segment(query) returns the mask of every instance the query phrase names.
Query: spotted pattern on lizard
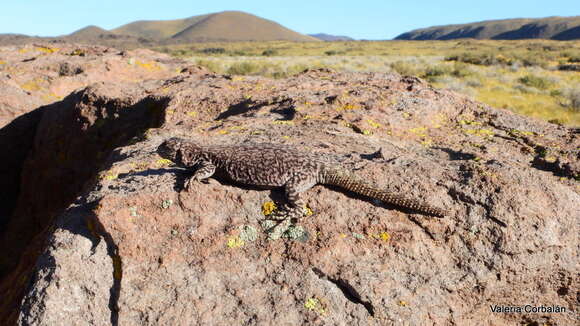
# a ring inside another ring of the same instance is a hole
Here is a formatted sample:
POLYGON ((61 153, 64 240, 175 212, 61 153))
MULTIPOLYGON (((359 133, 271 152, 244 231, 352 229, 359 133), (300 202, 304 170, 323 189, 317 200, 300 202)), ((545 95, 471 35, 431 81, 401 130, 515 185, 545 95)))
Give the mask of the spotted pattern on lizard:
POLYGON ((185 184, 186 190, 193 180, 201 181, 210 177, 214 174, 238 183, 255 186, 270 187, 283 187, 287 196, 289 207, 285 208, 286 217, 297 217, 304 212, 304 202, 300 195, 317 184, 332 185, 366 197, 379 200, 385 203, 412 210, 423 214, 441 217, 448 216, 449 212, 443 209, 431 206, 415 199, 409 198, 400 194, 383 190, 366 182, 345 169, 337 166, 332 166, 317 158, 312 154, 307 154, 292 148, 270 144, 239 145, 233 146, 220 145, 212 146, 202 146, 190 140, 178 138, 172 138, 165 141, 158 147, 157 152, 161 157, 171 160, 179 166, 190 169, 195 169, 195 173, 185 184))

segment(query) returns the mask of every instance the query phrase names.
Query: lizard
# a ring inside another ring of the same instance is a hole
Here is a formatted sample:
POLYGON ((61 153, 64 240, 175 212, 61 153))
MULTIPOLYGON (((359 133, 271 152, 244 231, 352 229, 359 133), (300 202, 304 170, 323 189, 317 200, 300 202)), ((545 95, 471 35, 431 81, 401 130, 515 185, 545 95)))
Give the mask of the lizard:
POLYGON ((368 183, 344 168, 326 163, 319 159, 313 154, 302 152, 294 148, 271 144, 258 144, 229 146, 225 145, 203 146, 193 141, 187 139, 174 137, 164 141, 156 150, 158 155, 173 162, 179 167, 195 170, 194 174, 184 183, 184 189, 189 190, 191 182, 204 180, 214 175, 242 184, 261 187, 284 187, 288 206, 284 207, 280 215, 283 221, 299 217, 305 212, 305 202, 300 195, 317 184, 335 186, 369 198, 379 200, 385 203, 415 211, 424 214, 439 217, 449 216, 450 212, 443 209, 431 206, 422 202, 391 191, 386 191, 368 183))

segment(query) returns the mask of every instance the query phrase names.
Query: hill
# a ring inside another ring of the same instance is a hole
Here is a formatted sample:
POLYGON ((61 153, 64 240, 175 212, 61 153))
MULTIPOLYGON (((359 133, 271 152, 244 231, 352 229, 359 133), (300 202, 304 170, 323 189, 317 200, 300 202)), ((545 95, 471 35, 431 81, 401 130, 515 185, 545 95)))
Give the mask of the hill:
POLYGON ((201 15, 183 19, 173 20, 147 20, 132 22, 111 30, 111 32, 139 37, 144 37, 156 39, 164 39, 169 38, 212 14, 208 15, 201 15))
POLYGON ((264 41, 277 40, 300 41, 317 41, 318 39, 295 32, 273 21, 265 19, 246 13, 238 11, 226 11, 217 13, 195 16, 184 19, 161 21, 141 21, 133 22, 112 30, 115 33, 156 39, 165 43, 181 43, 205 41, 264 41))
POLYGON ((111 32, 97 26, 91 25, 87 26, 74 32, 68 35, 67 36, 67 37, 72 38, 92 38, 97 37, 102 34, 110 34, 111 32))
POLYGON ((0 46, 23 44, 38 42, 55 42, 66 41, 85 44, 92 44, 110 46, 124 49, 196 42, 245 41, 275 41, 279 40, 304 42, 309 41, 320 41, 320 39, 293 31, 273 21, 239 11, 225 11, 216 13, 194 16, 185 19, 169 20, 145 20, 132 22, 111 30, 106 30, 97 26, 90 25, 65 36, 55 37, 36 37, 18 34, 0 34, 0 46))
POLYGON ((308 34, 308 35, 321 40, 324 41, 353 41, 354 39, 350 37, 346 36, 342 36, 334 35, 323 33, 319 33, 315 34, 308 34))
POLYGON ((437 26, 419 29, 404 33, 394 38, 397 40, 443 40, 465 38, 507 40, 522 39, 548 39, 565 40, 580 39, 580 16, 572 17, 551 17, 539 19, 516 19, 494 20, 464 24, 437 26))

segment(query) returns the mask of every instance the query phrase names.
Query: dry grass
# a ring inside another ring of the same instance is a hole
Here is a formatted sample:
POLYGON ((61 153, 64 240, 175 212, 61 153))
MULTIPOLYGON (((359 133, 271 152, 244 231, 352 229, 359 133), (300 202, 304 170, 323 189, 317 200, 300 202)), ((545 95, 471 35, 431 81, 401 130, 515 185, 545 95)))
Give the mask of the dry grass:
POLYGON ((580 60, 580 41, 570 41, 564 42, 544 40, 504 41, 476 40, 454 40, 447 41, 319 42, 313 43, 273 42, 204 43, 166 47, 156 49, 193 61, 219 73, 250 75, 261 75, 278 78, 294 74, 307 68, 326 67, 341 71, 372 72, 396 72, 407 75, 414 75, 426 79, 436 87, 449 88, 496 107, 506 108, 519 113, 557 123, 580 127, 580 75, 579 71, 559 70, 561 66, 578 65, 580 60))

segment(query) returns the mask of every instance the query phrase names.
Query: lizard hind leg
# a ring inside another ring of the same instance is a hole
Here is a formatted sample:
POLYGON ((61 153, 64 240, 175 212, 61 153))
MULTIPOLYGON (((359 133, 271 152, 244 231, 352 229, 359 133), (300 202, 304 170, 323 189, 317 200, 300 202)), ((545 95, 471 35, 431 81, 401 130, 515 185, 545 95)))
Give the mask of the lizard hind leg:
POLYGON ((316 178, 303 175, 297 175, 285 184, 285 190, 289 206, 289 207, 285 209, 288 218, 293 219, 302 217, 305 213, 305 201, 301 198, 301 194, 311 188, 317 183, 316 178))
MULTIPOLYGON (((305 206, 305 202, 301 197, 301 193, 309 189, 317 183, 316 178, 302 175, 298 175, 293 178, 284 185, 285 190, 288 202, 288 205, 283 208, 273 216, 271 218, 278 221, 277 225, 271 227, 268 231, 270 239, 277 239, 283 236, 289 236, 288 233, 292 228, 296 228, 294 224, 296 220, 304 216, 306 212, 305 206)), ((307 234, 303 231, 302 237, 308 238, 307 234)))

